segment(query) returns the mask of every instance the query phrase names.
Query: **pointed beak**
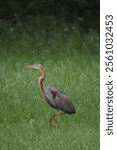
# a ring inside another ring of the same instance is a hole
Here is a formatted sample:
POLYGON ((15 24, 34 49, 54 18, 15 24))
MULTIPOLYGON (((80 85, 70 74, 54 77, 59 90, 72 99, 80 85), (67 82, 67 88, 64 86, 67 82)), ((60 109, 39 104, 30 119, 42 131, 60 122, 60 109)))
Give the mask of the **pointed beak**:
POLYGON ((33 68, 35 66, 32 65, 28 65, 30 66, 24 66, 24 68, 33 68))

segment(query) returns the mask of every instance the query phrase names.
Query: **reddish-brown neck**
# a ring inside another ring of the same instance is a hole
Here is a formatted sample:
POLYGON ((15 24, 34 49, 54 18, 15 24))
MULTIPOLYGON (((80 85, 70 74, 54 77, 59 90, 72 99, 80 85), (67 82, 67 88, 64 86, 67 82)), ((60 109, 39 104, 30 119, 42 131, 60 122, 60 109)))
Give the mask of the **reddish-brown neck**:
POLYGON ((41 90, 43 96, 45 96, 45 90, 43 82, 45 78, 46 74, 46 72, 44 68, 42 67, 38 70, 40 70, 42 74, 38 81, 38 84, 41 90))

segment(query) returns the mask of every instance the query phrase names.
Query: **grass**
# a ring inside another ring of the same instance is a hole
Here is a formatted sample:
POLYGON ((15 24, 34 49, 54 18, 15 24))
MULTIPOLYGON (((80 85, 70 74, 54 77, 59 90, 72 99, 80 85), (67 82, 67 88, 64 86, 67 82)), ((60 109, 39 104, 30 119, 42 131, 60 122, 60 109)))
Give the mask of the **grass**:
POLYGON ((62 24, 50 17, 40 18, 37 17, 33 18, 29 18, 23 22, 19 22, 15 27, 11 28, 8 23, 0 22, 1 33, 0 38, 0 150, 68 150, 99 150, 99 34, 95 31, 88 31, 87 33, 83 33, 78 25, 79 24, 62 24), (45 85, 56 86, 66 93, 71 99, 76 109, 77 113, 74 115, 66 115, 61 117, 61 126, 58 130, 56 123, 54 127, 49 127, 48 119, 50 115, 56 113, 56 111, 49 107, 42 97, 38 88, 37 81, 40 74, 32 70, 28 70, 23 68, 24 65, 34 64, 35 63, 41 63, 46 69, 47 73, 47 77, 45 81, 45 85), (30 71, 30 74, 26 73, 30 71))

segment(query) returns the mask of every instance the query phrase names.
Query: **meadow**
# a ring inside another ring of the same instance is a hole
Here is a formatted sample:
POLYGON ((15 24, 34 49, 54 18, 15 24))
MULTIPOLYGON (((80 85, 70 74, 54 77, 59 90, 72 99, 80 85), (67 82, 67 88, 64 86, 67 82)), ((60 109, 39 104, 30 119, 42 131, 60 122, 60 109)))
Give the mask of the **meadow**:
POLYGON ((85 32, 80 27, 78 23, 73 24, 67 23, 61 23, 53 18, 51 17, 39 18, 37 17, 33 18, 29 17, 28 19, 21 22, 19 21, 14 27, 10 27, 9 23, 4 22, 0 22, 0 95, 0 150, 99 150, 99 33, 94 30, 89 30, 85 32), (54 127, 49 127, 49 119, 50 115, 56 113, 56 110, 52 109, 44 100, 38 88, 38 79, 41 74, 42 73, 26 69, 22 66, 34 64, 41 64, 45 67, 47 74, 45 82, 46 86, 54 86, 59 88, 71 98, 76 110, 76 114, 72 115, 63 115, 61 118, 61 125, 59 129, 57 126, 57 119, 54 127))

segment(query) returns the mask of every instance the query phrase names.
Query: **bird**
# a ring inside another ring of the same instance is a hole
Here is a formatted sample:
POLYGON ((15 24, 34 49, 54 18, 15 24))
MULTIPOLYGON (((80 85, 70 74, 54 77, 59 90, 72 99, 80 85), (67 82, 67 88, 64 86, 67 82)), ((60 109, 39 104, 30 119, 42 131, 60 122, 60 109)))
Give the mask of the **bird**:
POLYGON ((69 97, 67 96, 57 88, 53 87, 50 87, 46 88, 44 84, 44 81, 46 77, 46 71, 44 67, 40 64, 34 64, 32 65, 24 66, 24 68, 32 68, 38 71, 38 70, 41 71, 41 75, 38 80, 38 85, 41 91, 42 95, 50 106, 55 109, 58 110, 58 113, 54 115, 51 116, 49 120, 49 123, 51 127, 53 123, 53 121, 55 121, 55 117, 57 116, 58 120, 58 129, 60 126, 60 121, 61 115, 66 114, 75 114, 76 112, 75 108, 69 97))

